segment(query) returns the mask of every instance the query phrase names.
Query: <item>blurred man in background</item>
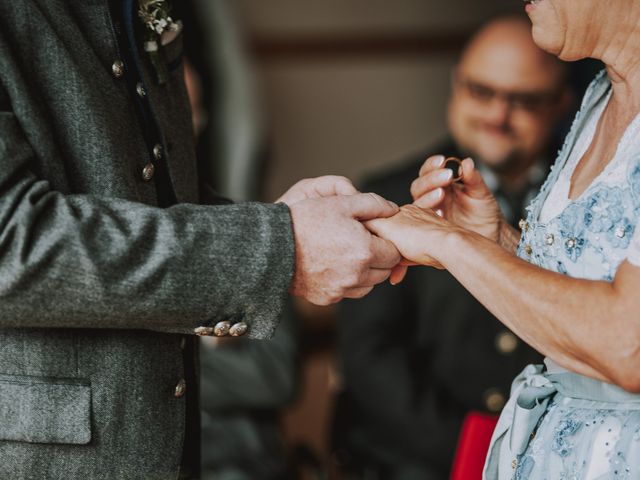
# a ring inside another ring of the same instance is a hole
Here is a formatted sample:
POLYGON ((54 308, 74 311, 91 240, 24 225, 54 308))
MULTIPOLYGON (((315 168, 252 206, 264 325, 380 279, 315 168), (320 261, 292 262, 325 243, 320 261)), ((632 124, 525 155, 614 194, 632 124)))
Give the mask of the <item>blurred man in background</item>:
MULTIPOLYGON (((338 404, 334 434, 336 457, 350 478, 397 480, 447 479, 463 417, 471 410, 498 413, 505 403, 513 377, 528 363, 539 363, 542 357, 507 330, 445 271, 417 267, 410 270, 404 282, 397 286, 383 284, 363 300, 342 302, 339 315, 340 345, 343 370, 344 391, 338 404)), ((503 17, 490 22, 471 39, 452 75, 452 90, 447 119, 450 138, 422 152, 405 165, 377 176, 365 184, 365 191, 373 191, 399 204, 411 203, 410 187, 426 157, 436 154, 474 159, 499 200, 507 218, 516 223, 534 193, 538 191, 557 150, 553 135, 572 102, 565 66, 533 45, 528 21, 518 17, 503 17)))

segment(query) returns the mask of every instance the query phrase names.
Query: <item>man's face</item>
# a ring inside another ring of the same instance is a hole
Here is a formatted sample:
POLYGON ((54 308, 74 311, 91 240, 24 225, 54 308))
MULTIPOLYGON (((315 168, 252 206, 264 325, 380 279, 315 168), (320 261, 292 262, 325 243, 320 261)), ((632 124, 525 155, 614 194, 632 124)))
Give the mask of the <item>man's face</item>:
POLYGON ((529 48, 519 52, 517 44, 511 46, 508 41, 497 44, 482 45, 469 51, 453 74, 453 89, 449 107, 449 127, 455 141, 465 152, 480 159, 488 166, 498 171, 507 171, 521 164, 529 164, 544 151, 551 136, 557 120, 562 111, 566 93, 562 87, 561 72, 558 66, 545 61, 529 48))

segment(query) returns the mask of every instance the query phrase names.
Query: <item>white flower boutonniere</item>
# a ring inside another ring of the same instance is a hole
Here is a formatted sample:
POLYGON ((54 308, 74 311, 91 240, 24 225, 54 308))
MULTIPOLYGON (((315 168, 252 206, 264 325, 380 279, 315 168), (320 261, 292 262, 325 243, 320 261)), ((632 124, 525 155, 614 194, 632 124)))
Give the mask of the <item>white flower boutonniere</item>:
POLYGON ((168 79, 168 75, 166 63, 160 56, 159 47, 169 42, 168 38, 173 39, 182 29, 182 22, 178 21, 174 21, 170 15, 170 6, 166 0, 139 0, 139 6, 138 15, 145 25, 146 37, 144 44, 145 51, 148 52, 151 61, 156 71, 158 82, 163 85, 168 79))

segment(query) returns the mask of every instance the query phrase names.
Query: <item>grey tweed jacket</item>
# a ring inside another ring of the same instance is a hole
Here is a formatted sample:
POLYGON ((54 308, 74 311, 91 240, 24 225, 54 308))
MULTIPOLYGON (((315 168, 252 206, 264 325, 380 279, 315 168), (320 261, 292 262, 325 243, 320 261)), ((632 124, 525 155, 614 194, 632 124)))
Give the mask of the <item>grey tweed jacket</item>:
POLYGON ((185 376, 184 338, 200 326, 212 326, 221 320, 245 321, 249 337, 262 338, 273 333, 293 271, 294 253, 289 212, 284 205, 251 204, 198 206, 197 177, 190 118, 180 63, 180 38, 162 49, 170 69, 168 83, 160 86, 141 48, 142 79, 160 133, 171 182, 179 204, 159 209, 155 184, 141 179, 142 168, 153 159, 134 105, 134 94, 122 77, 115 76, 112 66, 120 56, 117 38, 119 27, 113 20, 107 0, 0 0, 0 479, 177 479, 185 433, 185 398, 176 394, 176 384, 185 376))

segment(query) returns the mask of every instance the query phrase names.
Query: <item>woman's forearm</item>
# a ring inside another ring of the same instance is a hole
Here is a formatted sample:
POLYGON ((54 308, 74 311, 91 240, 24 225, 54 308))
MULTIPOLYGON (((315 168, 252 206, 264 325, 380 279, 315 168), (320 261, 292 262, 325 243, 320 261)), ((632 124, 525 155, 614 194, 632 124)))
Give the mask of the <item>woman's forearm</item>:
MULTIPOLYGON (((631 391, 639 387, 640 377, 634 370, 640 370, 635 362, 639 359, 638 342, 640 328, 635 308, 626 297, 630 293, 608 282, 575 279, 531 265, 508 252, 516 249, 505 249, 477 234, 457 231, 449 236, 447 252, 440 261, 467 289, 499 319, 525 341, 566 368, 585 375, 618 384, 631 391)), ((513 246, 513 240, 510 234, 506 238, 508 246, 513 246)))

